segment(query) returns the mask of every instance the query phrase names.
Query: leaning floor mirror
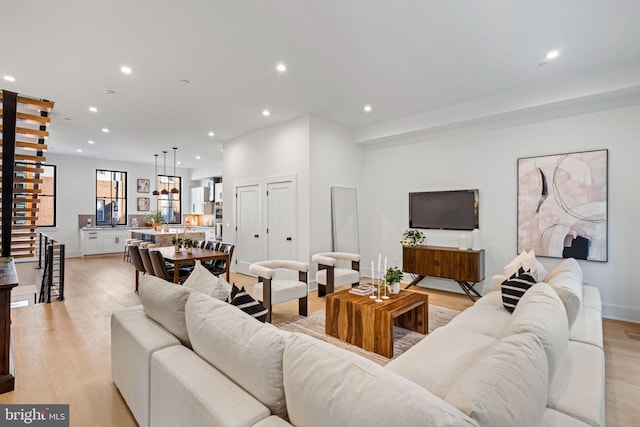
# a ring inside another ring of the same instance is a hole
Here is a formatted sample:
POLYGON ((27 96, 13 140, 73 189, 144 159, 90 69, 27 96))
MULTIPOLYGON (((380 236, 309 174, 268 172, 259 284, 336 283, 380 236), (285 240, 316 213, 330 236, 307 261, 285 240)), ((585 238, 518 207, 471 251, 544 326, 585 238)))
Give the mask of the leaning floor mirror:
POLYGON ((331 190, 332 228, 332 250, 335 252, 359 253, 359 235, 358 224, 357 201, 357 193, 355 188, 335 187, 334 185, 331 190))

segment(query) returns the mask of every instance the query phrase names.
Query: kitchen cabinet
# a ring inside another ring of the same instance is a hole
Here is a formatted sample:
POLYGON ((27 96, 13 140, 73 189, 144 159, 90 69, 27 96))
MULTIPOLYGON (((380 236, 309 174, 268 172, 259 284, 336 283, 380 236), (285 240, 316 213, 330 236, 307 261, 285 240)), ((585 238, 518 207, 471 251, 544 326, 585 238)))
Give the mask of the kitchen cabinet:
POLYGON ((191 203, 192 207, 191 210, 191 214, 205 214, 205 203, 209 201, 209 187, 195 187, 191 189, 191 203))
POLYGON ((130 230, 126 229, 84 229, 80 231, 81 237, 81 248, 82 256, 89 255, 114 253, 123 252, 126 240, 130 237, 130 230))

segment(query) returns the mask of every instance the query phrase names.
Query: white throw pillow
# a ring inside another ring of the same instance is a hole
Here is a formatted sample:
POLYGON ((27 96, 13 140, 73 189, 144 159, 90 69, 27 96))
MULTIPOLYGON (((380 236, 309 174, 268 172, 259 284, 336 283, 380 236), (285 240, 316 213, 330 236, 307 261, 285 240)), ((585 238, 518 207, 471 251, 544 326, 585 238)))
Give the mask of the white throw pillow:
POLYGON ((139 288, 139 296, 146 315, 161 325, 175 336, 185 345, 191 347, 185 320, 185 305, 190 293, 190 289, 184 287, 164 280, 155 276, 143 276, 140 281, 139 288))
POLYGON ((225 301, 228 299, 231 289, 230 285, 225 281, 220 279, 207 270, 204 266, 202 266, 200 261, 196 260, 194 269, 184 283, 183 286, 192 290, 193 291, 203 293, 211 296, 217 299, 225 301))
POLYGON ((529 251, 524 251, 503 268, 506 277, 510 277, 522 267, 526 271, 528 270, 537 282, 543 281, 546 277, 548 273, 545 267, 536 259, 534 250, 529 251))

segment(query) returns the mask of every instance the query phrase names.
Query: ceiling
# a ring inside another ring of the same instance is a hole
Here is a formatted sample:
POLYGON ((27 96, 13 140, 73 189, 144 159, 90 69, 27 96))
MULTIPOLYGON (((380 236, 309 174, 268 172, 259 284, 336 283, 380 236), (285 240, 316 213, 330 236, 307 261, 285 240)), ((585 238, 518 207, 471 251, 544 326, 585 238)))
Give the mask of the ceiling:
POLYGON ((1 24, 0 88, 56 102, 48 143, 53 153, 151 163, 154 155, 178 146, 178 158, 190 169, 221 155, 222 143, 247 133, 303 115, 314 115, 355 129, 421 112, 487 97, 524 87, 545 87, 591 74, 602 73, 640 62, 640 1, 618 0, 614 3, 597 0, 493 0, 489 2, 454 0, 406 0, 391 2, 320 0, 192 0, 168 1, 4 0, 0 6, 1 24), (560 57, 543 66, 545 52, 558 48, 560 57), (274 68, 282 61, 289 70, 281 74, 274 68), (134 71, 127 76, 119 71, 124 64, 134 71), (2 80, 3 75, 15 76, 15 83, 2 80), (370 114, 362 111, 365 104, 373 106, 370 114), (97 113, 88 112, 89 105, 99 108, 97 113), (262 116, 263 109, 270 109, 270 117, 262 116))

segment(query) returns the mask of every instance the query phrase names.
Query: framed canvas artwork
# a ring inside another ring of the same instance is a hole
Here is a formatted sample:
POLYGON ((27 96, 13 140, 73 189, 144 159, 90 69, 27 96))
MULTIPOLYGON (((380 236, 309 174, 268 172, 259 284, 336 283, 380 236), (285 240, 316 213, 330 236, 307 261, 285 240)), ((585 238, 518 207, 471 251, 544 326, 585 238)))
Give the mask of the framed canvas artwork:
POLYGON ((137 192, 140 193, 149 193, 150 189, 150 180, 148 179, 137 179, 137 192))
POLYGON ((523 158, 518 159, 518 216, 517 245, 519 253, 525 250, 534 250, 537 256, 568 258, 606 262, 608 255, 608 150, 602 150, 523 158))
POLYGON ((150 209, 150 198, 146 197, 138 197, 137 200, 137 210, 140 211, 149 211, 150 209))

